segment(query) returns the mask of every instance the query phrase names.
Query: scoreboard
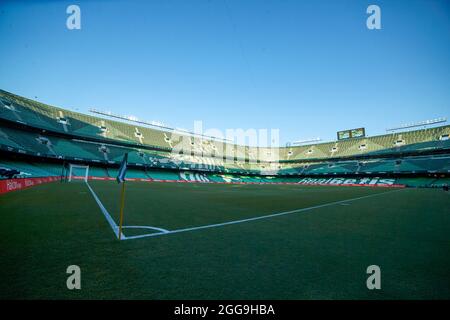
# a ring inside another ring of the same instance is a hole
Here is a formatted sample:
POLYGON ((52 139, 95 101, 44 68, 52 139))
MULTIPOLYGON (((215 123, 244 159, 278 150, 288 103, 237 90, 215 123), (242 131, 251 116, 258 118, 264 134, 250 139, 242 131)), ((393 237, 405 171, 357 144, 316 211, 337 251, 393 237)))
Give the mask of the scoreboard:
POLYGON ((340 131, 337 132, 337 139, 339 140, 343 140, 353 138, 365 137, 365 128, 358 128, 356 129, 352 129, 348 130, 340 131))

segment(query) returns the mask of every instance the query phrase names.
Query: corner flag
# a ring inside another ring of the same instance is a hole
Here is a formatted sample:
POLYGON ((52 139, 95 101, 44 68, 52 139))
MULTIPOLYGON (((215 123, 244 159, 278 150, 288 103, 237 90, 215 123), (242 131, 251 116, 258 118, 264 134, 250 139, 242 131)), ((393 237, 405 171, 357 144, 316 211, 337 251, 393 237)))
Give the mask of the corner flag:
POLYGON ((125 180, 125 176, 127 168, 127 163, 128 153, 125 153, 125 154, 123 158, 122 162, 119 169, 118 175, 116 178, 117 182, 120 183, 124 182, 125 180))
POLYGON ((118 234, 118 239, 121 240, 122 234, 123 217, 124 205, 125 185, 125 178, 127 167, 127 163, 128 153, 125 153, 121 165, 119 169, 118 175, 116 179, 118 183, 122 183, 121 199, 120 212, 120 218, 118 234))

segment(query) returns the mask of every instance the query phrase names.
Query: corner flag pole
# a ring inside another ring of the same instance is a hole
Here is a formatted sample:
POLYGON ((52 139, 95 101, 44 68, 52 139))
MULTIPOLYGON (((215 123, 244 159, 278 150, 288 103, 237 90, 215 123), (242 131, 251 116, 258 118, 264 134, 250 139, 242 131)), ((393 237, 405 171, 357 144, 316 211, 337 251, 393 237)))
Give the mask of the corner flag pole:
POLYGON ((118 175, 116 179, 118 183, 122 183, 121 197, 120 210, 120 215, 119 230, 118 239, 121 240, 122 235, 123 217, 125 193, 125 178, 127 167, 127 165, 128 153, 125 153, 121 164, 119 170, 118 175))
POLYGON ((121 198, 120 214, 120 218, 119 229, 118 239, 121 240, 122 231, 123 219, 124 202, 125 188, 125 179, 122 183, 121 198))

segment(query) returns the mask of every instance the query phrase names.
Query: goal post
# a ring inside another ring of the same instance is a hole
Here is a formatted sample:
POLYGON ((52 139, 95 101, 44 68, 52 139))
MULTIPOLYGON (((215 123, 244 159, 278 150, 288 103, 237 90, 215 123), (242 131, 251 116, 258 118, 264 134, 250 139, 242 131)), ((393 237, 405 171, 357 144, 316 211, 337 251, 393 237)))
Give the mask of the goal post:
POLYGON ((88 181, 89 171, 89 166, 87 165, 83 165, 69 164, 68 182, 72 182, 74 180, 83 180, 86 182, 88 181))

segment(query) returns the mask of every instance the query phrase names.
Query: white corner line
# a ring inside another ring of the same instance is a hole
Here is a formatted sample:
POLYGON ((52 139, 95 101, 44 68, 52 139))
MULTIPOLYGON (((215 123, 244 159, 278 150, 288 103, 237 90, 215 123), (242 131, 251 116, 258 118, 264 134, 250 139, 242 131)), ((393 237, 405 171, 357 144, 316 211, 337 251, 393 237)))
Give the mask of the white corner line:
MULTIPOLYGON (((258 220, 267 219, 280 216, 303 212, 325 207, 331 206, 343 203, 350 202, 377 196, 385 194, 390 193, 401 191, 406 189, 402 189, 392 190, 364 196, 343 200, 332 202, 310 207, 298 209, 265 215, 249 218, 213 224, 194 227, 185 228, 172 230, 166 230, 166 232, 162 232, 132 236, 127 237, 126 240, 136 239, 150 237, 155 237, 163 235, 186 232, 204 229, 219 227, 253 221, 258 220)), ((150 228, 154 229, 153 227, 150 228)))
POLYGON ((122 229, 150 229, 160 231, 162 233, 168 233, 171 231, 166 229, 150 226, 122 226, 122 229))
MULTIPOLYGON (((118 230, 119 228, 110 215, 97 196, 87 181, 86 184, 98 205, 105 217, 107 221, 111 227, 116 237, 119 238, 118 235, 119 234, 118 230)), ((122 231, 121 235, 121 239, 123 240, 126 240, 127 238, 122 231)))

